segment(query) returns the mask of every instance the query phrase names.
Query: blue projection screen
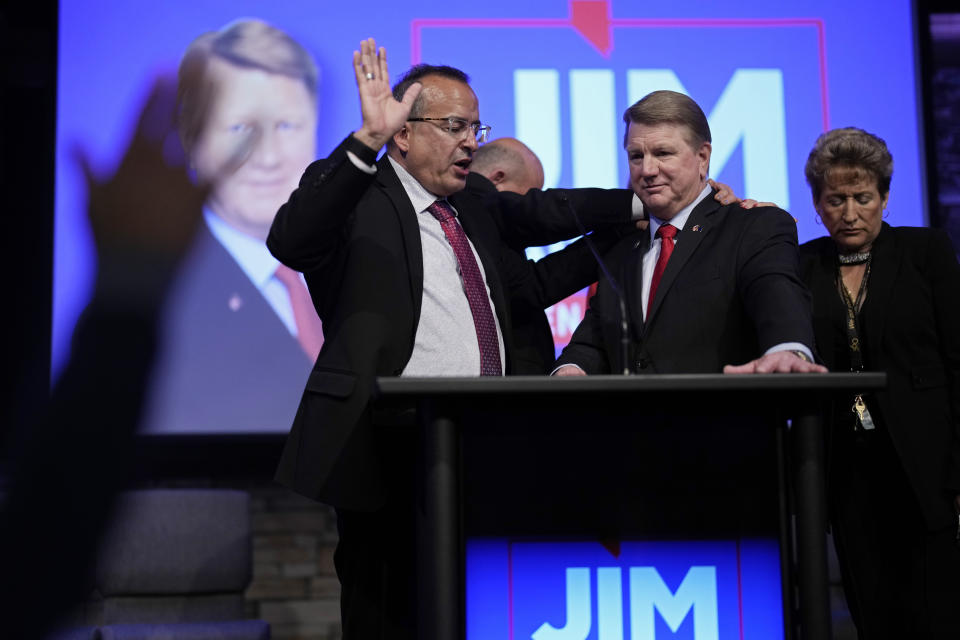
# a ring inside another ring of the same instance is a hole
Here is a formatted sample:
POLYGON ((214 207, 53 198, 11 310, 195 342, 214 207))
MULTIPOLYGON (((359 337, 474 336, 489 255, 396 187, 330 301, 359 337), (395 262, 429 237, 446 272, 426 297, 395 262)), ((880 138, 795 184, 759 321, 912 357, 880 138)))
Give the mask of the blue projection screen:
MULTIPOLYGON (((65 362, 73 325, 91 293, 94 265, 90 233, 85 221, 82 174, 69 157, 72 145, 82 145, 105 172, 115 166, 148 87, 157 73, 174 73, 185 49, 198 36, 241 18, 259 18, 285 31, 312 55, 319 69, 316 140, 300 141, 321 157, 361 123, 350 56, 362 38, 373 36, 388 49, 394 78, 412 63, 423 61, 458 66, 470 74, 480 101, 482 121, 493 126, 492 137, 515 136, 528 144, 543 160, 547 186, 625 186, 627 169, 621 146, 623 109, 651 90, 666 88, 689 93, 707 112, 714 138, 711 175, 745 197, 776 202, 797 217, 800 241, 825 234, 816 222, 802 167, 816 136, 827 128, 856 125, 885 138, 897 162, 889 206, 892 225, 925 225, 911 5, 905 0, 887 2, 701 1, 665 4, 593 1, 451 3, 429 0, 412 4, 373 2, 363 6, 290 0, 280 3, 199 0, 150 3, 61 1, 60 22, 52 355, 54 377, 65 362)), ((231 264, 231 248, 260 240, 229 237, 208 215, 209 252, 185 265, 184 279, 196 272, 191 313, 165 319, 168 331, 157 382, 146 430, 159 433, 284 432, 288 427, 312 362, 295 344, 290 313, 254 285, 265 275, 256 266, 231 264)), ((548 311, 558 347, 564 345, 583 314, 582 292, 548 311)))

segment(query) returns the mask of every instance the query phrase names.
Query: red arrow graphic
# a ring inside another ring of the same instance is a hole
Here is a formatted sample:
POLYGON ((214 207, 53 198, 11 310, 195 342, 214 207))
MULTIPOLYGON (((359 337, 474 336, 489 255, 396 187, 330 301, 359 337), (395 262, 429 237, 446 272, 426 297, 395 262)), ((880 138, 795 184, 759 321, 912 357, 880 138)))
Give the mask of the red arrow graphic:
POLYGON ((571 12, 570 20, 573 27, 605 57, 609 57, 613 47, 611 28, 610 9, 608 0, 572 0, 570 4, 571 12))

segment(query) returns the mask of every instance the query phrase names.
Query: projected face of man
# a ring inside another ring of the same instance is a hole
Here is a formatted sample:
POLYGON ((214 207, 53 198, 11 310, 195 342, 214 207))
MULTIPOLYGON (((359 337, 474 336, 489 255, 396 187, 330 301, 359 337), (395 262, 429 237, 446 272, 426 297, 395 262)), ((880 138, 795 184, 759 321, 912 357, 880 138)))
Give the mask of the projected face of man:
POLYGON ((301 80, 252 68, 243 68, 215 58, 209 61, 208 76, 218 85, 217 98, 211 109, 206 126, 193 148, 192 161, 200 179, 212 179, 233 155, 246 137, 256 131, 255 141, 245 162, 236 172, 218 181, 207 202, 210 210, 236 229, 258 239, 265 239, 277 210, 295 188, 306 166, 315 159, 315 145, 317 119, 315 100, 301 80))

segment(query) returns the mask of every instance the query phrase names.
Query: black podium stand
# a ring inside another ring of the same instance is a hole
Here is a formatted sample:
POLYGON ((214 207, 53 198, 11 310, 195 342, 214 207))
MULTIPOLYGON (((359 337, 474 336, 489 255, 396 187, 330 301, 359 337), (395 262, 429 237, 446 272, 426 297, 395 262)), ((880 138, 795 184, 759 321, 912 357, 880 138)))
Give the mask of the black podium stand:
MULTIPOLYGON (((783 432, 786 422, 791 420, 791 456, 795 491, 800 625, 802 638, 830 639, 831 633, 826 556, 823 439, 820 411, 827 401, 885 387, 885 374, 726 375, 599 376, 572 378, 529 377, 433 379, 377 378, 377 391, 379 403, 416 404, 421 431, 423 479, 418 537, 421 554, 419 570, 420 638, 452 640, 464 637, 461 538, 463 508, 461 504, 461 429, 477 429, 475 413, 485 416, 479 429, 498 416, 534 415, 542 411, 554 415, 551 429, 558 429, 557 420, 572 424, 598 424, 597 438, 604 438, 602 426, 605 416, 632 417, 631 430, 643 430, 659 421, 685 415, 701 424, 717 423, 722 430, 724 416, 759 417, 768 429, 783 432)), ((789 621, 790 599, 786 598, 784 612, 789 621)), ((786 511, 781 490, 781 514, 786 511)))

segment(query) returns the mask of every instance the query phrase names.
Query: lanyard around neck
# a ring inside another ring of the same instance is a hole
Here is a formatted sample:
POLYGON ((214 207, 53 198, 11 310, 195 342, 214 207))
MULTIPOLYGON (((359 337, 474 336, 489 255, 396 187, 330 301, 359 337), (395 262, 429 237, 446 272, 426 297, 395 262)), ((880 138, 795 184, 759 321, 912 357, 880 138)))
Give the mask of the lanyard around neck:
POLYGON ((868 258, 865 271, 855 300, 851 298, 850 293, 843 281, 839 266, 837 270, 837 279, 840 291, 846 307, 846 321, 845 326, 847 338, 847 344, 850 351, 851 363, 851 371, 862 371, 864 368, 862 350, 862 344, 859 336, 858 319, 858 312, 862 306, 871 269, 872 260, 868 258))

